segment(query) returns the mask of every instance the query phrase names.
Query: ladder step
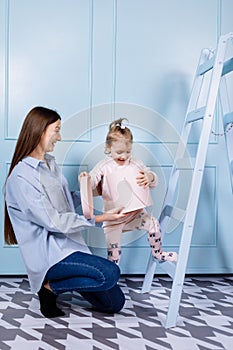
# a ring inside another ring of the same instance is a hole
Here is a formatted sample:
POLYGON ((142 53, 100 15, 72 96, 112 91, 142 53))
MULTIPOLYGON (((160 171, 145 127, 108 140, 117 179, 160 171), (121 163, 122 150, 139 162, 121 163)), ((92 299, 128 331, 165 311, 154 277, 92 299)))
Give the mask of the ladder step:
MULTIPOLYGON (((212 69, 215 61, 215 54, 214 56, 199 66, 197 73, 199 76, 203 75, 212 69)), ((223 66, 222 75, 223 76, 233 71, 233 57, 224 62, 223 66)))
POLYGON ((163 210, 160 217, 160 221, 165 217, 167 216, 172 218, 180 222, 182 222, 184 221, 185 213, 186 215, 186 210, 180 208, 174 207, 170 205, 166 205, 163 210))
POLYGON ((141 292, 144 293, 148 293, 151 289, 152 282, 153 280, 156 267, 156 266, 160 265, 158 266, 164 271, 173 279, 175 275, 176 267, 176 263, 167 261, 160 262, 153 257, 151 253, 150 258, 148 263, 147 272, 145 276, 141 292))
POLYGON ((233 58, 230 59, 224 62, 222 73, 222 77, 223 76, 231 72, 232 70, 233 72, 233 58))
POLYGON ((228 124, 233 123, 233 112, 229 112, 231 113, 228 113, 223 116, 223 120, 224 128, 225 130, 225 128, 228 124))
POLYGON ((215 60, 215 55, 213 56, 208 60, 204 62, 204 63, 200 65, 197 71, 197 75, 201 76, 202 75, 206 73, 213 68, 213 67, 215 60))
POLYGON ((176 269, 176 263, 167 261, 164 261, 159 263, 159 267, 164 271, 172 278, 174 278, 175 273, 176 269))
POLYGON ((197 121, 204 118, 206 109, 206 106, 203 106, 188 113, 186 120, 186 123, 189 123, 197 121))

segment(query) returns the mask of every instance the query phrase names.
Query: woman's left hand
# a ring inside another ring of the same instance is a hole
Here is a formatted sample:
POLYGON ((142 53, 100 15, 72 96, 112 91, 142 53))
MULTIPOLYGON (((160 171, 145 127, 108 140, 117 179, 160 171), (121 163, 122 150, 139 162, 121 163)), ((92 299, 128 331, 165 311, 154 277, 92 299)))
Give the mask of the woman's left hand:
POLYGON ((96 223, 102 222, 105 221, 115 221, 119 219, 123 218, 127 215, 126 214, 121 212, 123 210, 122 206, 121 208, 116 208, 102 214, 98 215, 95 216, 95 219, 96 223))

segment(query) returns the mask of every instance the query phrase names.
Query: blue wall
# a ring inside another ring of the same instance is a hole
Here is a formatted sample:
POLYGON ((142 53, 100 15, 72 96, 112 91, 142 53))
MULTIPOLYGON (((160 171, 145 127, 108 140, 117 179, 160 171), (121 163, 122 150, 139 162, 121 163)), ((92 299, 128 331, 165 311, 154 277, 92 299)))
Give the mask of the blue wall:
MULTIPOLYGON (((158 188, 153 192, 154 204, 153 214, 158 217, 166 189, 166 182, 172 165, 174 152, 184 119, 192 82, 201 49, 205 47, 215 48, 219 35, 233 31, 232 18, 233 2, 228 0, 51 0, 0 0, 0 186, 4 185, 5 178, 20 127, 26 113, 35 105, 41 105, 56 109, 63 117, 63 140, 57 147, 55 155, 69 181, 72 188, 77 188, 77 172, 81 169, 89 170, 103 155, 103 143, 109 122, 114 118, 124 116, 128 118, 135 137, 135 154, 144 159, 145 163, 158 173, 160 181, 158 188)), ((210 144, 196 223, 188 266, 188 273, 218 273, 233 272, 233 257, 231 253, 231 232, 229 222, 233 208, 233 200, 230 184, 224 138, 212 137, 210 144)), ((121 266, 123 273, 145 273, 149 250, 145 235, 134 232, 125 235, 121 266)), ((0 258, 0 274, 24 273, 24 267, 17 247, 6 247, 3 241, 3 221, 1 221, 0 258)), ((95 253, 105 255, 104 240, 102 229, 86 233, 86 240, 95 253)), ((164 248, 178 250, 181 230, 179 223, 172 222, 169 234, 164 237, 164 248)), ((216 118, 214 125, 216 131, 222 131, 221 121, 216 118)), ((187 186, 185 177, 179 189, 185 193, 187 186)), ((3 218, 3 194, 1 193, 0 210, 3 218)), ((96 199, 97 210, 101 208, 100 200, 96 199)))

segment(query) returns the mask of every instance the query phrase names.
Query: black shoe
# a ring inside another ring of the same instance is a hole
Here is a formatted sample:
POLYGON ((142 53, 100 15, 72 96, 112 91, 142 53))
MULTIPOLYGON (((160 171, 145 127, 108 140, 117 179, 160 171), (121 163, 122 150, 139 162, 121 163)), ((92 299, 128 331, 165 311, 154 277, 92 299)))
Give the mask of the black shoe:
POLYGON ((40 310, 44 317, 45 316, 47 318, 51 318, 58 317, 66 315, 65 314, 62 310, 57 307, 56 303, 57 295, 56 295, 51 291, 43 286, 42 286, 38 294, 40 302, 40 310))

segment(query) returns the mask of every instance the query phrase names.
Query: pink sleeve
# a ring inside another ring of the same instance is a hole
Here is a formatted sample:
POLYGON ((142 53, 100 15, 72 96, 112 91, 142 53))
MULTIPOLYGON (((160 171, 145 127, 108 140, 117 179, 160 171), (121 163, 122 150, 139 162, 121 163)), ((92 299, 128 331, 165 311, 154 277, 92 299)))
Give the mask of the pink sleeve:
POLYGON ((101 179, 102 178, 104 174, 103 170, 106 162, 104 161, 106 160, 101 160, 101 161, 96 164, 96 165, 89 173, 91 177, 92 189, 95 189, 98 185, 100 183, 101 179))
POLYGON ((132 164, 133 162, 139 169, 152 174, 154 178, 154 180, 150 183, 149 187, 151 188, 155 188, 158 184, 158 177, 156 173, 152 171, 149 167, 146 167, 144 163, 140 160, 136 159, 133 158, 132 160, 132 164))

